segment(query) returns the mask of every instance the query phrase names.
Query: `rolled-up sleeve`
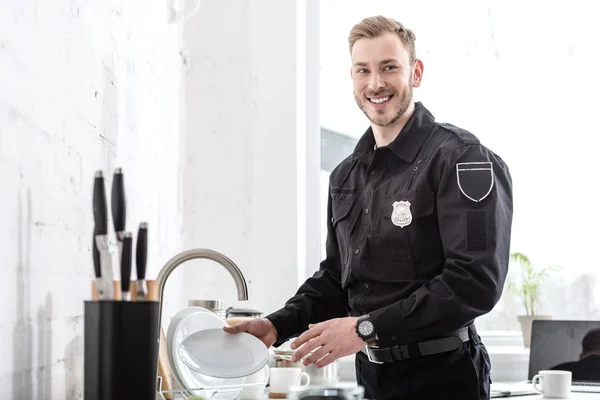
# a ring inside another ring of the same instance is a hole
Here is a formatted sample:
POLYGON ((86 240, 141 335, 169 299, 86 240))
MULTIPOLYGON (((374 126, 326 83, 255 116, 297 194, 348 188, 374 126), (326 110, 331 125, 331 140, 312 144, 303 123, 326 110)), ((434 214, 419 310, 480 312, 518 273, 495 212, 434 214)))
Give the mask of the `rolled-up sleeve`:
POLYGON ((478 317, 489 312, 498 301, 502 293, 508 269, 513 208, 512 181, 508 168, 502 159, 482 145, 472 144, 458 147, 440 156, 439 164, 432 176, 436 186, 436 209, 440 235, 445 259, 442 271, 406 298, 369 313, 383 347, 401 343, 409 343, 423 338, 450 332, 468 324, 478 317))

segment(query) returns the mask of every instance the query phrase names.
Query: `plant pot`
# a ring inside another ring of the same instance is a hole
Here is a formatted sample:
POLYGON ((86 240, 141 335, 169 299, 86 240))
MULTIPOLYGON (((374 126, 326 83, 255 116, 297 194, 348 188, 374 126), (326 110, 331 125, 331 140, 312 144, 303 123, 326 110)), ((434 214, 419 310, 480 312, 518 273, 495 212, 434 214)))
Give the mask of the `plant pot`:
POLYGON ((519 315, 518 320, 520 324, 523 337, 523 342, 525 347, 529 349, 531 342, 531 336, 532 322, 537 319, 542 320, 551 320, 553 316, 547 315, 519 315))

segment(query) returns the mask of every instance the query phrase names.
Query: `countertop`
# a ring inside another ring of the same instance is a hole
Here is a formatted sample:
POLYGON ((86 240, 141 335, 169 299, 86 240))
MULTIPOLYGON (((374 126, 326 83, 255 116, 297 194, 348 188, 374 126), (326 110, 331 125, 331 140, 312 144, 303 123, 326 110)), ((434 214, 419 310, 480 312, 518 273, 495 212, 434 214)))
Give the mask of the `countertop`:
MULTIPOLYGON (((596 400, 600 399, 600 393, 584 393, 574 392, 567 398, 562 400, 590 400, 594 399, 596 400)), ((547 400, 549 399, 544 397, 540 394, 536 395, 525 395, 501 397, 499 398, 512 398, 520 400, 531 399, 547 400)), ((560 400, 562 399, 554 399, 556 400, 560 400)))
MULTIPOLYGON (((590 393, 576 392, 572 392, 570 396, 566 399, 562 399, 563 400, 590 400, 594 399, 596 400, 600 399, 600 393, 590 393)), ((513 398, 519 400, 535 399, 540 400, 548 400, 540 394, 532 394, 530 395, 518 395, 512 396, 492 397, 495 398, 513 398)), ((267 387, 264 394, 262 398, 264 400, 269 399, 268 396, 269 389, 267 387)), ((173 400, 186 399, 182 396, 174 396, 173 400)), ((342 385, 351 384, 354 382, 341 382, 342 385)), ((554 399, 557 400, 561 400, 561 399, 554 399)))
MULTIPOLYGON (((527 382, 501 382, 492 384, 492 398, 504 398, 527 399, 546 399, 540 394, 527 394, 529 395, 516 394, 512 396, 508 395, 503 396, 497 395, 499 393, 494 391, 494 389, 511 390, 511 389, 517 391, 521 390, 521 393, 532 391, 530 392, 535 392, 532 387, 531 383, 527 382)), ((567 399, 571 400, 584 399, 600 399, 600 393, 594 393, 582 392, 580 391, 582 387, 574 387, 570 395, 567 399)))

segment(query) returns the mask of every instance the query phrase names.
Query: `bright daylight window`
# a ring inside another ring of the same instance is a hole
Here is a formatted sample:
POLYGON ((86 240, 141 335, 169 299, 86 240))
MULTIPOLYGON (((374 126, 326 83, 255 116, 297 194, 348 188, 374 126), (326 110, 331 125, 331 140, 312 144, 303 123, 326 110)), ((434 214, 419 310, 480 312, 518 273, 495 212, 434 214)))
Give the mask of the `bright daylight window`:
MULTIPOLYGON (((597 211, 598 178, 597 150, 600 146, 600 133, 593 119, 599 107, 600 79, 600 60, 595 39, 585 34, 592 22, 594 3, 522 3, 517 14, 512 11, 514 5, 500 2, 438 2, 432 14, 430 2, 362 2, 343 0, 321 1, 321 85, 322 164, 321 191, 322 255, 325 247, 325 217, 328 177, 332 168, 352 151, 357 140, 368 126, 367 120, 354 102, 349 71, 350 63, 347 44, 347 35, 354 23, 367 16, 381 14, 399 19, 416 33, 417 56, 425 62, 423 85, 414 93, 439 121, 452 123, 476 134, 484 144, 497 153, 506 161, 512 173, 514 196, 514 214, 511 251, 525 254, 537 268, 559 266, 541 286, 536 312, 557 319, 600 319, 600 288, 597 249, 600 243, 600 215, 597 211)), ((494 310, 476 321, 479 332, 520 335, 520 326, 516 318, 526 310, 517 296, 505 288, 504 294, 494 310)), ((511 264, 509 276, 516 279, 520 274, 518 266, 511 264)))

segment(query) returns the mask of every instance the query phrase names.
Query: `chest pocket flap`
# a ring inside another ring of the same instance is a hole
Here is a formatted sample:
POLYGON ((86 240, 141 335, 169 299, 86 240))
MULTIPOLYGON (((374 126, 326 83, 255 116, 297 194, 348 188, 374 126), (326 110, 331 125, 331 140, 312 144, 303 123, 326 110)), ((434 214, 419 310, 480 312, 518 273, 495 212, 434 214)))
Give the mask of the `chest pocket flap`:
POLYGON ((332 222, 333 226, 348 216, 353 204, 355 200, 355 188, 331 188, 332 204, 332 222))

